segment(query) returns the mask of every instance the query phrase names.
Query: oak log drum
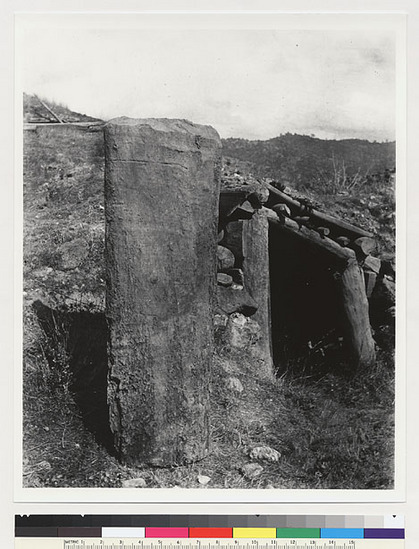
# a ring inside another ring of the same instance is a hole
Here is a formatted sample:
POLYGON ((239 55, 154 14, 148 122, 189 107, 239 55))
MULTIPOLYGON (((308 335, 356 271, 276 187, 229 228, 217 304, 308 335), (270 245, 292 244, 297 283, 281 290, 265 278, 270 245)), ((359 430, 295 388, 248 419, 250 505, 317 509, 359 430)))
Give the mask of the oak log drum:
POLYGON ((157 466, 169 466, 189 463, 203 458, 208 454, 209 436, 209 403, 210 369, 214 346, 213 333, 213 302, 216 285, 216 253, 218 206, 220 188, 221 142, 218 134, 212 127, 193 124, 185 120, 118 118, 105 125, 105 187, 107 293, 106 313, 109 329, 109 350, 108 399, 111 428, 117 453, 122 461, 129 464, 148 463, 157 466))

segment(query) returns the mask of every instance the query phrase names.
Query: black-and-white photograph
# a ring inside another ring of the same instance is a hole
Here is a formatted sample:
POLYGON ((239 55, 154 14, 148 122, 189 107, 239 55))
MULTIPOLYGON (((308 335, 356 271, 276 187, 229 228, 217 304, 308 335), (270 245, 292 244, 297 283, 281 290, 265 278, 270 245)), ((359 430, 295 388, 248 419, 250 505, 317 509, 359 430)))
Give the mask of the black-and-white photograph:
POLYGON ((399 160, 396 156, 398 45, 396 27, 366 15, 324 23, 283 25, 279 16, 251 25, 237 17, 216 25, 209 14, 194 26, 186 18, 129 15, 22 15, 19 28, 19 104, 22 108, 23 228, 22 488, 73 488, 327 490, 383 490, 395 489, 396 205, 399 160))

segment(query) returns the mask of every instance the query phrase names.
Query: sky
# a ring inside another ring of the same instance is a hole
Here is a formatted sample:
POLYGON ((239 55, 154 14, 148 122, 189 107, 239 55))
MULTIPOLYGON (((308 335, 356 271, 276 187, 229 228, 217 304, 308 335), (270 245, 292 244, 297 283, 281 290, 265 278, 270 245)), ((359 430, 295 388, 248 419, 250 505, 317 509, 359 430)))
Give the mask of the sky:
POLYGON ((25 31, 22 53, 23 90, 65 104, 72 110, 108 120, 117 116, 185 118, 197 123, 209 124, 215 127, 222 137, 241 137, 249 139, 267 139, 289 132, 329 139, 357 138, 381 141, 395 140, 395 49, 393 36, 387 31, 371 31, 240 29, 196 29, 40 28, 33 27, 25 31))

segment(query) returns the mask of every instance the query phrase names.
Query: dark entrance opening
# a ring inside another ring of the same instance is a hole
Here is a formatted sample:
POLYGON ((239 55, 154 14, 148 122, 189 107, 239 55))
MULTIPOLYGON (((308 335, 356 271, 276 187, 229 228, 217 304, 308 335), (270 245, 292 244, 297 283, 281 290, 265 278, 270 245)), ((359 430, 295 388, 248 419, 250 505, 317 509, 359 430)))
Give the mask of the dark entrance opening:
POLYGON ((293 371, 300 374, 322 374, 343 361, 342 344, 342 316, 339 310, 340 301, 333 262, 329 254, 324 253, 319 247, 313 246, 292 234, 283 232, 276 226, 271 226, 269 233, 272 339, 274 365, 278 372, 293 371))
POLYGON ((52 369, 68 365, 69 371, 69 389, 80 410, 83 423, 93 434, 97 442, 105 447, 109 453, 115 455, 115 450, 113 444, 113 436, 109 426, 109 416, 107 400, 107 377, 108 373, 107 352, 107 336, 108 332, 106 319, 104 313, 95 313, 88 311, 70 311, 53 309, 37 300, 33 305, 41 326, 49 342, 48 346, 45 350, 46 357, 52 369))

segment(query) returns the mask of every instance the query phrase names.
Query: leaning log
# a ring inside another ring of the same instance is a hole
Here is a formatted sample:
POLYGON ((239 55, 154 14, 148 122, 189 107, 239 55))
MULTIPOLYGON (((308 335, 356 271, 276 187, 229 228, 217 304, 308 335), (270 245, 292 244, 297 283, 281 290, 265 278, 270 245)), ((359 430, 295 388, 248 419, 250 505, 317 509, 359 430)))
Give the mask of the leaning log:
POLYGON ((344 248, 329 238, 303 226, 297 229, 286 221, 285 224, 270 218, 269 222, 271 227, 280 231, 291 239, 299 240, 316 250, 316 253, 321 254, 328 263, 333 274, 339 291, 341 312, 343 321, 344 341, 350 362, 354 368, 369 366, 375 359, 375 347, 370 324, 368 300, 366 294, 363 272, 357 261, 355 252, 348 248, 344 248))
POLYGON ((305 242, 309 246, 316 248, 317 252, 324 256, 334 266, 338 272, 343 272, 351 258, 355 257, 355 253, 351 250, 347 248, 343 248, 338 244, 328 237, 322 238, 316 231, 309 229, 303 225, 299 226, 293 219, 285 219, 283 223, 270 217, 269 222, 271 226, 280 229, 292 240, 297 240, 305 242))
POLYGON ((122 118, 109 122, 105 128, 105 194, 107 293, 106 314, 109 326, 109 357, 108 398, 111 428, 117 453, 122 461, 130 464, 147 463, 157 466, 170 466, 188 463, 204 458, 208 454, 210 368, 214 349, 213 332, 213 306, 215 299, 217 222, 221 157, 221 142, 217 133, 212 127, 196 125, 184 120, 137 120, 122 118))
POLYGON ((64 122, 50 107, 35 94, 35 97, 41 104, 53 117, 58 123, 64 123, 64 122))
POLYGON ((329 228, 332 236, 344 236, 348 237, 352 240, 361 237, 372 237, 372 234, 364 230, 344 221, 314 209, 307 210, 305 206, 285 193, 268 184, 267 186, 270 192, 270 196, 265 206, 271 207, 279 203, 284 203, 289 207, 293 215, 301 216, 302 215, 310 217, 310 221, 317 225, 329 228))

